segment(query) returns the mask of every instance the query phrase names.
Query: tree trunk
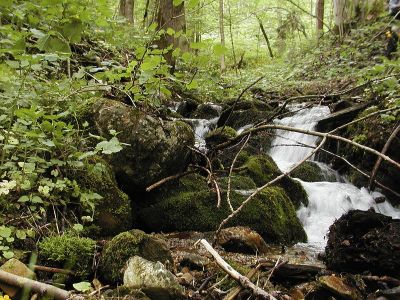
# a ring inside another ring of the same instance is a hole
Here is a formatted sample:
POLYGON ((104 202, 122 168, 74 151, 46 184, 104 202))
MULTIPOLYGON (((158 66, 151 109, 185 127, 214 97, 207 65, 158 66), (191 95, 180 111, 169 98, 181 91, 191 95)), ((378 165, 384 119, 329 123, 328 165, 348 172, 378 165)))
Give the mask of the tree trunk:
POLYGON ((316 22, 316 28, 317 42, 318 42, 322 34, 323 29, 324 17, 324 8, 325 0, 316 0, 316 13, 315 13, 317 21, 316 22))
MULTIPOLYGON (((219 20, 220 34, 221 44, 224 48, 225 46, 225 40, 224 21, 224 0, 220 0, 219 3, 219 20)), ((225 55, 221 55, 221 61, 220 59, 221 67, 220 65, 221 71, 222 72, 224 72, 226 69, 225 59, 225 55)))
POLYGON ((121 16, 123 16, 127 19, 129 23, 133 24, 134 22, 134 14, 133 16, 134 10, 134 0, 120 0, 119 8, 119 12, 121 16))
POLYGON ((150 0, 146 0, 145 9, 143 17, 143 28, 147 28, 146 27, 148 23, 148 19, 149 11, 150 0))
POLYGON ((342 38, 344 34, 344 28, 346 17, 345 12, 346 14, 346 0, 333 0, 334 19, 335 25, 340 37, 342 38))
POLYGON ((262 22, 260 18, 257 18, 259 23, 260 28, 264 37, 266 41, 270 57, 273 58, 274 58, 274 57, 270 43, 269 39, 262 22))
MULTIPOLYGON (((169 28, 173 29, 176 32, 182 32, 184 35, 186 32, 186 23, 184 3, 177 6, 173 6, 173 0, 160 0, 158 5, 159 5, 157 20, 159 30, 162 29, 166 30, 169 28)), ((177 38, 175 35, 163 34, 158 42, 159 49, 165 49, 172 45, 172 50, 168 51, 164 56, 166 60, 171 66, 173 72, 175 68, 176 59, 172 55, 173 49, 179 48, 183 51, 188 51, 188 45, 186 41, 182 36, 177 38)))

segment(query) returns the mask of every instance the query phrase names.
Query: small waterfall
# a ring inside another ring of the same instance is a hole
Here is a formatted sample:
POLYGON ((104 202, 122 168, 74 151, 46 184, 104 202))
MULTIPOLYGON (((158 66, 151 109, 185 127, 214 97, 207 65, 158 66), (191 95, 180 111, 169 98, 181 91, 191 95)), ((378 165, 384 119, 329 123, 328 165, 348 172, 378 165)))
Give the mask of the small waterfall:
MULTIPOLYGON (((349 183, 346 183, 344 179, 340 177, 338 173, 329 168, 329 166, 319 162, 318 164, 327 180, 323 182, 304 182, 299 180, 308 194, 310 204, 306 207, 301 207, 297 213, 299 218, 303 225, 308 236, 308 241, 309 245, 316 249, 322 250, 326 243, 325 237, 329 228, 337 218, 351 209, 357 209, 366 210, 372 207, 378 212, 400 219, 400 210, 396 209, 387 202, 376 204, 374 199, 383 195, 375 192, 371 193, 364 188, 360 189, 349 183), (337 182, 329 182, 332 177, 337 182)), ((270 154, 282 171, 287 170, 308 155, 316 144, 318 138, 311 136, 287 131, 277 130, 277 136, 273 142, 270 154), (311 147, 302 147, 297 143, 310 146, 311 147)), ((312 130, 314 129, 318 121, 329 114, 329 107, 320 106, 316 107, 302 109, 292 116, 276 121, 276 123, 298 128, 312 130)), ((294 106, 291 110, 297 110, 300 106, 294 106)))
POLYGON ((217 117, 210 120, 204 119, 181 119, 184 121, 190 124, 193 128, 195 132, 195 147, 201 150, 205 150, 206 148, 205 136, 209 131, 214 129, 218 121, 219 117, 217 117))

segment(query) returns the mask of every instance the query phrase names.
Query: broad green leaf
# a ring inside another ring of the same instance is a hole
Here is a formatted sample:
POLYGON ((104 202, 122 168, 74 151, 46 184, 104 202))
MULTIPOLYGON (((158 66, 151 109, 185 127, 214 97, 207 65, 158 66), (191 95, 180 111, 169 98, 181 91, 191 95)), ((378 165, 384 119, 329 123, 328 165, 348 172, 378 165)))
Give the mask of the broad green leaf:
POLYGON ((3 252, 3 254, 4 258, 8 259, 12 259, 10 258, 14 257, 14 253, 11 251, 7 251, 3 252))
POLYGON ((114 137, 109 140, 110 141, 105 141, 101 142, 96 145, 96 149, 104 154, 109 154, 116 153, 122 150, 123 149, 118 139, 119 138, 114 137))
POLYGON ((21 240, 25 240, 26 238, 26 232, 23 230, 17 230, 15 234, 16 237, 21 240))
POLYGON ((61 30, 62 35, 68 40, 72 43, 76 43, 80 42, 83 30, 83 26, 82 21, 78 19, 73 19, 75 20, 72 20, 68 23, 64 24, 64 25, 61 30))
POLYGON ((10 228, 9 227, 1 226, 0 227, 0 236, 4 238, 6 238, 10 237, 12 232, 10 228))
POLYGON ((189 9, 192 9, 199 5, 200 1, 201 0, 189 0, 187 6, 189 9))
POLYGON ((73 284, 74 289, 80 292, 87 292, 91 290, 91 284, 89 282, 83 281, 85 282, 81 282, 73 284))

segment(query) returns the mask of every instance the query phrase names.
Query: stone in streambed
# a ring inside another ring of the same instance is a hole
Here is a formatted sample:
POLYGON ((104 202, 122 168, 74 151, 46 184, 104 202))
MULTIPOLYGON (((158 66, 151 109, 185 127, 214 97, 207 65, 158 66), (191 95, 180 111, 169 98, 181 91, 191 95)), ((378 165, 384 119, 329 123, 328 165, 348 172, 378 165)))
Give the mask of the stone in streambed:
MULTIPOLYGON (((14 258, 13 258, 4 263, 0 268, 0 270, 19 276, 31 279, 34 279, 35 275, 36 274, 25 265, 25 264, 18 260, 14 258)), ((11 297, 13 297, 18 294, 18 292, 22 289, 2 283, 0 285, 0 289, 7 295, 11 297)))
POLYGON ((138 255, 152 261, 159 261, 163 263, 168 262, 172 263, 172 256, 164 240, 162 240, 147 234, 140 230, 135 229, 133 230, 121 233, 115 237, 104 246, 100 263, 100 268, 102 276, 107 282, 116 283, 122 281, 122 274, 127 260, 131 257, 138 255))
POLYGON ((178 282, 177 278, 169 271, 165 267, 164 265, 159 262, 153 263, 139 256, 135 256, 130 258, 127 264, 123 277, 123 282, 125 287, 136 289, 139 289, 152 299, 163 300, 168 300, 183 299, 183 288, 178 282))

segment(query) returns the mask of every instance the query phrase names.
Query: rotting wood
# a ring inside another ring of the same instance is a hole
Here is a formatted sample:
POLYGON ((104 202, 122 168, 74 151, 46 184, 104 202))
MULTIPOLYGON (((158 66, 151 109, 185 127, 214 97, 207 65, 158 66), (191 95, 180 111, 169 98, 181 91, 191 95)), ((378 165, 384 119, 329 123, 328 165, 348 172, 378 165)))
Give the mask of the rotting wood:
POLYGON ((69 275, 75 276, 75 272, 70 270, 62 269, 51 267, 36 265, 34 265, 33 268, 36 271, 41 271, 51 273, 57 273, 69 275))
POLYGON ((223 259, 211 245, 204 239, 200 240, 200 242, 205 248, 214 258, 217 264, 231 277, 235 280, 242 286, 252 291, 253 295, 261 299, 272 300, 276 300, 275 296, 258 287, 251 282, 248 278, 242 275, 234 269, 227 263, 223 259))

